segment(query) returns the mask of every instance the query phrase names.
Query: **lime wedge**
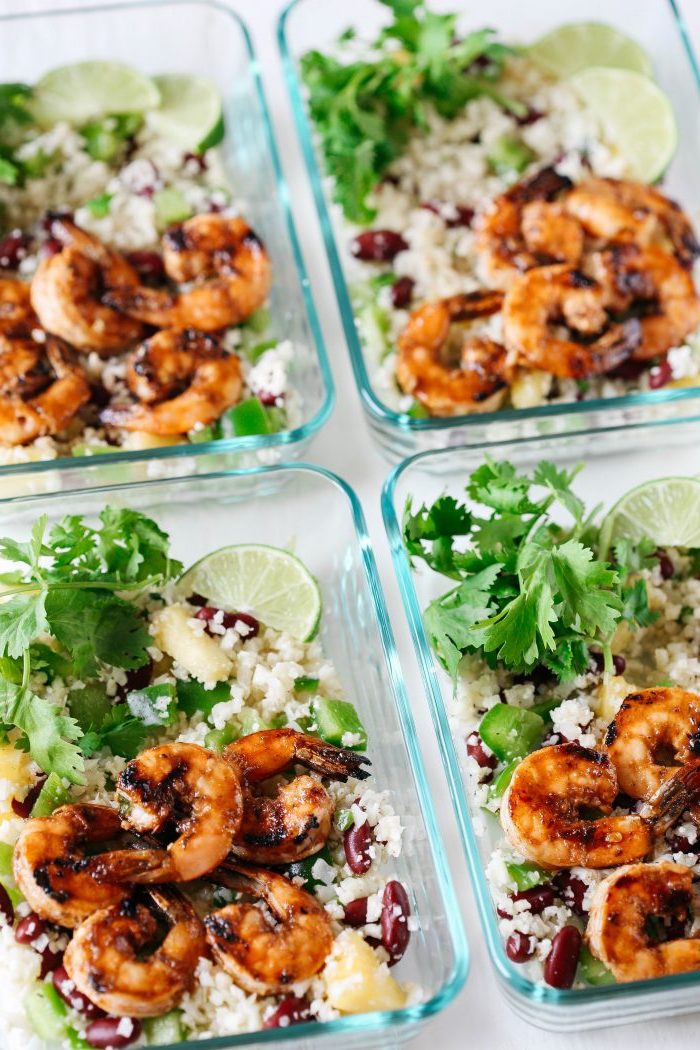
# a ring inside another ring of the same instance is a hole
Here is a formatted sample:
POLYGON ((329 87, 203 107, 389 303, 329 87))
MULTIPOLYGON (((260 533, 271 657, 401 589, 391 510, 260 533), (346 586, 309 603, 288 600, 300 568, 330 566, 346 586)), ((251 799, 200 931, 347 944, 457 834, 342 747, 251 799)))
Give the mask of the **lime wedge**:
POLYGON ((610 511, 601 525, 599 544, 602 558, 606 556, 615 540, 624 537, 636 542, 643 538, 649 538, 659 546, 700 547, 700 479, 691 477, 671 477, 658 479, 641 484, 622 496, 610 511))
POLYGON ((206 79, 191 75, 169 74, 153 78, 160 93, 161 101, 159 108, 151 114, 150 123, 156 131, 185 150, 201 152, 220 142, 223 137, 223 124, 221 98, 215 85, 206 79))
POLYGON ((605 135, 611 145, 617 148, 627 162, 629 176, 643 182, 652 182, 659 178, 671 161, 677 145, 677 128, 673 109, 667 97, 655 83, 640 73, 624 70, 599 67, 592 67, 574 75, 569 82, 598 119, 605 135))
POLYGON ((206 556, 184 573, 178 583, 178 590, 184 597, 197 593, 215 606, 230 612, 250 612, 267 626, 286 632, 303 641, 311 639, 317 631, 321 613, 322 602, 318 583, 298 558, 287 551, 267 545, 247 544, 224 547, 206 556))
POLYGON ((112 61, 88 61, 52 70, 39 80, 35 87, 31 102, 31 113, 41 126, 49 127, 60 120, 79 126, 89 121, 110 114, 138 113, 158 107, 160 99, 159 91, 152 80, 121 63, 112 61))
POLYGON ((532 60, 557 77, 565 78, 591 66, 632 70, 648 76, 652 76, 652 63, 645 51, 632 39, 610 25, 596 22, 578 22, 561 25, 543 36, 525 50, 532 60))

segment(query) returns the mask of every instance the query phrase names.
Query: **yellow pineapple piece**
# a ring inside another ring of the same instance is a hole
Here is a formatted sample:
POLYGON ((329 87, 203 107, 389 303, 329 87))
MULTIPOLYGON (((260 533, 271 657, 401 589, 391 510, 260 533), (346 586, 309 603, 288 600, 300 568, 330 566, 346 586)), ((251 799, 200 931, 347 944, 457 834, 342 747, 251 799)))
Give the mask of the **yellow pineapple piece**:
POLYGON ((516 376, 511 386, 510 391, 511 402, 515 408, 528 408, 540 406, 545 402, 552 385, 553 378, 550 373, 539 371, 520 371, 516 376))
POLYGON ((165 608, 154 618, 154 640, 156 645, 198 680, 204 683, 213 683, 228 679, 232 670, 232 662, 215 639, 206 634, 196 634, 187 622, 193 614, 182 605, 175 604, 165 608))
POLYGON ((130 450, 147 450, 160 448, 183 443, 184 438, 174 435, 159 435, 146 432, 136 431, 132 431, 127 434, 123 441, 123 448, 130 450))
POLYGON ((32 760, 28 754, 15 748, 12 744, 0 745, 0 781, 7 781, 12 787, 12 791, 2 791, 8 796, 0 801, 0 822, 12 818, 14 813, 11 807, 11 798, 15 796, 22 799, 35 780, 31 772, 32 760))
POLYGON ((607 724, 614 718, 626 696, 634 692, 636 687, 627 681, 621 676, 606 676, 595 691, 593 707, 597 716, 607 724))
POLYGON ((322 974, 329 1003, 340 1012, 349 1014, 373 1011, 399 1009, 405 1005, 406 994, 384 963, 380 963, 374 951, 355 930, 345 930, 337 937, 322 974))

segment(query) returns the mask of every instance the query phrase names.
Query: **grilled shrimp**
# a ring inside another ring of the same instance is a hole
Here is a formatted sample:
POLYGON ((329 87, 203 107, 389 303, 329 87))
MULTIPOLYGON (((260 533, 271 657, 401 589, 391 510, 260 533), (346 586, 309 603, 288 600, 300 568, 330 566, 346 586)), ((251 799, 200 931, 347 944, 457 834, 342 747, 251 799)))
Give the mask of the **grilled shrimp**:
POLYGON ((700 323, 700 298, 696 292, 692 276, 672 255, 657 247, 642 248, 634 243, 614 246, 594 257, 592 263, 595 275, 606 290, 611 307, 619 312, 640 309, 641 339, 633 354, 636 359, 647 360, 662 354, 681 343, 700 323))
POLYGON ((675 773, 678 766, 700 758, 700 695, 678 688, 658 687, 628 695, 607 729, 604 742, 606 751, 615 767, 620 790, 634 799, 648 799, 675 773))
POLYGON ((45 344, 38 344, 28 339, 14 339, 0 338, 0 442, 10 445, 26 444, 41 436, 59 433, 66 428, 76 414, 90 399, 90 388, 85 374, 65 344, 54 336, 48 336, 45 344))
POLYGON ((457 325, 495 313, 501 308, 503 296, 499 291, 481 291, 476 293, 457 295, 425 304, 412 312, 397 341, 396 375, 402 389, 416 398, 436 417, 490 411, 498 407, 506 395, 509 370, 505 348, 489 339, 459 332, 457 325))
POLYGON ((582 747, 574 742, 544 747, 528 755, 516 768, 501 804, 501 824, 510 844, 525 857, 546 868, 554 869, 575 866, 603 868, 643 859, 652 849, 654 831, 653 822, 636 815, 610 816, 619 787, 613 764, 607 754, 582 747), (602 812, 603 816, 588 819, 582 814, 587 808, 602 812))
POLYGON ((210 332, 241 322, 263 304, 269 292, 271 277, 270 261, 262 242, 243 219, 204 213, 170 228, 163 237, 163 261, 168 278, 179 284, 193 282, 191 287, 176 292, 145 287, 127 287, 108 291, 105 301, 124 313, 160 327, 195 328, 210 332))
POLYGON ((323 776, 344 782, 350 775, 361 780, 370 775, 362 767, 368 760, 352 751, 334 746, 291 729, 263 730, 241 738, 225 749, 224 756, 236 769, 244 785, 243 819, 232 846, 233 856, 257 864, 281 864, 300 860, 314 853, 324 845, 329 835, 335 805, 320 781, 305 775, 297 776, 291 782, 280 784, 274 796, 257 793, 254 786, 296 764, 302 765, 323 776))
POLYGON ((31 284, 31 302, 42 326, 46 331, 61 337, 81 351, 93 351, 108 356, 129 346, 142 335, 142 326, 140 322, 117 311, 107 304, 107 291, 132 288, 138 285, 138 274, 121 255, 66 219, 55 219, 53 225, 54 235, 64 243, 63 251, 40 262, 31 284))
POLYGON ((609 241, 633 241, 641 246, 652 245, 669 248, 682 266, 689 269, 700 253, 700 246, 688 217, 676 203, 654 188, 634 181, 608 178, 591 178, 578 185, 565 196, 564 203, 567 212, 576 218, 590 235, 609 241))
POLYGON ((78 927, 64 955, 64 964, 69 976, 81 993, 111 1015, 135 1017, 159 1016, 176 1006, 192 985, 198 960, 207 950, 204 927, 190 903, 173 888, 153 887, 148 890, 143 900, 130 898, 94 913, 78 927), (169 928, 159 947, 151 949, 158 932, 158 919, 164 919, 169 928))
POLYGON ((101 855, 86 856, 88 848, 115 838, 120 834, 121 828, 118 811, 108 807, 92 804, 76 804, 59 807, 50 816, 33 818, 24 824, 15 848, 13 858, 14 876, 18 886, 32 909, 43 918, 64 927, 75 928, 95 911, 122 902, 128 894, 127 888, 95 879, 101 865, 101 855))
POLYGON ((489 211, 483 216, 477 241, 483 278, 488 285, 507 291, 520 274, 535 267, 556 262, 579 263, 583 249, 583 232, 577 220, 566 213, 556 200, 572 186, 571 180, 548 167, 512 186, 494 201, 489 211))
POLYGON ((130 851, 117 851, 101 856, 100 876, 111 881, 145 883, 189 881, 201 877, 218 866, 228 854, 241 822, 243 801, 240 781, 233 767, 213 752, 192 743, 169 743, 150 748, 129 763, 118 777, 116 795, 122 816, 122 826, 125 830, 159 836, 175 837, 165 849, 154 848, 130 851))
POLYGON ((216 880, 235 890, 264 901, 272 915, 273 922, 255 904, 235 902, 204 917, 207 940, 217 961, 239 986, 250 993, 263 995, 286 991, 291 984, 308 979, 321 970, 332 946, 333 938, 330 918, 315 897, 283 876, 258 867, 228 863, 215 873, 216 880))
POLYGON ((216 420, 239 399, 242 387, 242 372, 239 357, 226 353, 212 335, 191 328, 162 330, 142 343, 129 359, 127 377, 129 388, 140 401, 124 405, 113 404, 102 410, 101 419, 106 424, 165 436, 187 433, 198 425, 206 425, 216 420))
POLYGON ((631 864, 623 866, 602 880, 595 889, 591 904, 586 936, 592 953, 611 970, 617 981, 624 982, 654 978, 700 969, 700 935, 685 937, 685 929, 692 917, 692 869, 668 861, 650 864, 631 864))
POLYGON ((30 287, 28 283, 12 278, 0 278, 0 336, 17 337, 15 336, 29 337, 32 329, 38 327, 38 320, 31 305, 30 287))
POLYGON ((642 339, 640 321, 634 317, 619 324, 612 322, 608 313, 609 299, 606 289, 571 265, 552 265, 532 270, 518 279, 507 294, 503 306, 503 324, 504 340, 508 350, 529 365, 559 377, 580 379, 607 372, 618 366, 638 350, 642 339), (561 325, 570 330, 565 337, 560 334, 561 325))

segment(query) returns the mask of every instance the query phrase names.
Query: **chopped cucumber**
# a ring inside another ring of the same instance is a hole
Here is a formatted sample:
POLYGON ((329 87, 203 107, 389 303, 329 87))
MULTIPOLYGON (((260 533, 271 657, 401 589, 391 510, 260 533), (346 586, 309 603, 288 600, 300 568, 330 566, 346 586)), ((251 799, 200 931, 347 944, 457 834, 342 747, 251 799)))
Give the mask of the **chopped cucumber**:
POLYGON ((185 1038, 183 1026, 181 1020, 182 1014, 180 1010, 175 1009, 159 1017, 148 1018, 143 1020, 143 1030, 149 1045, 164 1045, 182 1042, 185 1038))
POLYGON ((50 815, 57 808, 71 801, 70 792, 64 787, 62 779, 55 773, 51 772, 44 783, 31 811, 31 817, 41 817, 50 815))
POLYGON ((579 969, 578 973, 581 979, 588 984, 596 986, 605 985, 616 983, 615 977, 612 973, 601 961, 594 957, 585 943, 581 947, 579 959, 579 969))
POLYGON ((430 418, 430 413, 421 402, 416 400, 406 414, 411 418, 418 419, 430 418))
POLYGON ((220 754, 226 746, 238 739, 240 735, 234 722, 229 724, 220 730, 214 729, 210 730, 206 735, 204 739, 204 746, 220 754))
POLYGON ((340 832, 344 832, 354 825, 354 818, 351 809, 341 809, 335 813, 335 826, 340 832))
POLYGON ((13 875, 13 865, 12 861, 13 855, 13 847, 6 843, 0 843, 0 877, 13 875))
POLYGON ((367 745, 367 733, 353 704, 347 701, 319 697, 312 702, 312 711, 317 723, 319 735, 328 742, 337 746, 342 746, 344 736, 348 733, 359 737, 356 743, 352 745, 353 749, 364 750, 367 745))
POLYGON ((268 307, 263 306, 251 314, 246 320, 243 326, 247 331, 260 335, 264 334, 271 322, 271 314, 268 307))
POLYGON ((318 688, 320 684, 320 679, 309 676, 301 676, 295 679, 294 686, 294 691, 303 693, 308 692, 315 692, 318 688))
POLYGON ((212 424, 199 428, 201 429, 191 430, 187 435, 190 442, 196 444, 217 440, 224 437, 222 423, 218 420, 212 424))
POLYGON ((110 205, 113 195, 107 192, 103 192, 94 198, 86 202, 85 206, 90 213, 95 218, 101 218, 106 217, 109 213, 110 205))
POLYGON ((192 216, 193 212, 191 207, 181 191, 172 187, 164 187, 156 192, 153 196, 153 201, 155 212, 156 224, 160 229, 164 229, 172 224, 184 221, 192 216))
POLYGON ((544 733, 544 719, 538 714, 526 709, 514 707, 504 703, 500 703, 491 708, 484 716, 479 726, 479 735, 487 746, 492 750, 499 760, 509 762, 516 758, 522 758, 529 754, 541 740, 544 733))
POLYGON ((243 708, 240 713, 236 716, 238 724, 240 728, 240 736, 245 736, 252 733, 272 728, 270 724, 261 718, 260 714, 250 708, 243 708))
POLYGON ((68 1012, 67 1007, 63 1000, 52 984, 44 982, 36 985, 25 1000, 25 1012, 32 1028, 39 1037, 47 1042, 56 1043, 61 1042, 65 1037, 66 1033, 68 1012))

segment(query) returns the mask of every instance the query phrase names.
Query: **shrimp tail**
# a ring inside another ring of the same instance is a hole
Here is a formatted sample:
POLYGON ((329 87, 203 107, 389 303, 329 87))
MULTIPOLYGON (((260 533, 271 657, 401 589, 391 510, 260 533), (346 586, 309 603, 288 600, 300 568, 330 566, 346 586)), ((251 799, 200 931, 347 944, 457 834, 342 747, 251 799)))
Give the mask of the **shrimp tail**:
POLYGON ((678 821, 686 810, 695 808, 700 798, 700 762, 693 762, 682 767, 675 773, 663 781, 657 790, 641 808, 640 815, 652 824, 655 834, 661 835, 678 821))
POLYGON ((132 882, 141 884, 160 883, 173 878, 173 867, 168 851, 161 849, 119 850, 104 853, 93 861, 94 876, 97 881, 112 883, 132 882))
POLYGON ((299 763, 319 774, 345 783, 350 776, 361 781, 370 776, 370 771, 361 767, 371 764, 370 759, 347 748, 339 748, 333 745, 325 745, 318 740, 311 743, 303 742, 297 746, 295 757, 299 763))
POLYGON ((174 296, 166 290, 138 286, 111 289, 103 294, 102 303, 124 314, 161 327, 178 326, 177 304, 174 296))

